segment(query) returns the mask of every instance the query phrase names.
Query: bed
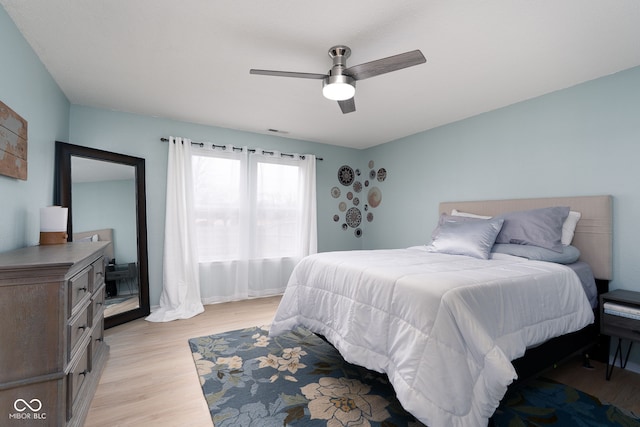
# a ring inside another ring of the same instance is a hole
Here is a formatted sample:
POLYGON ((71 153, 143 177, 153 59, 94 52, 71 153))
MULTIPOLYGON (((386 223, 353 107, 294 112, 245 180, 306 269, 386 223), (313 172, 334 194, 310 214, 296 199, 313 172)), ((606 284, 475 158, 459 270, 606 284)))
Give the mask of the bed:
POLYGON ((113 236, 113 229, 108 228, 106 229, 101 229, 78 232, 73 234, 73 242, 92 241, 105 241, 112 242, 105 249, 104 255, 105 259, 105 263, 110 263, 115 259, 114 255, 113 236))
MULTIPOLYGON (((525 211, 552 211, 558 207, 580 213, 571 243, 580 253, 579 262, 592 271, 596 292, 603 292, 612 274, 612 234, 611 219, 612 201, 610 196, 580 197, 441 203, 438 209, 447 217, 454 210, 492 218, 441 221, 431 245, 389 250, 333 252, 316 254, 303 259, 294 270, 271 327, 270 334, 275 336, 300 325, 324 337, 337 348, 347 361, 387 374, 402 406, 430 427, 486 425, 510 384, 572 354, 584 350, 597 343, 597 313, 576 270, 561 263, 532 260, 508 254, 489 252, 486 257, 443 253, 438 246, 454 230, 479 230, 481 241, 489 229, 515 223, 510 213, 525 211)), ((521 243, 529 243, 526 237, 507 241, 521 243)))

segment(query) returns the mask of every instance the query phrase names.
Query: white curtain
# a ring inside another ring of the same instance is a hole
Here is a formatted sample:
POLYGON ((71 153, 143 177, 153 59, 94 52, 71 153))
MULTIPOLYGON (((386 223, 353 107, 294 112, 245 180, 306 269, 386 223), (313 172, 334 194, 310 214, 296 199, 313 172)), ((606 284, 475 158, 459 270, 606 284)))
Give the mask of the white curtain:
POLYGON ((202 303, 207 304, 279 294, 283 292, 293 268, 301 258, 317 251, 316 184, 315 155, 283 155, 279 153, 228 146, 224 149, 194 148, 194 173, 196 217, 202 303))
POLYGON ((199 279, 193 210, 193 193, 191 153, 191 140, 170 136, 168 161, 164 250, 163 271, 163 288, 160 300, 160 307, 149 315, 146 320, 154 322, 162 322, 190 318, 204 311, 201 300, 199 279))

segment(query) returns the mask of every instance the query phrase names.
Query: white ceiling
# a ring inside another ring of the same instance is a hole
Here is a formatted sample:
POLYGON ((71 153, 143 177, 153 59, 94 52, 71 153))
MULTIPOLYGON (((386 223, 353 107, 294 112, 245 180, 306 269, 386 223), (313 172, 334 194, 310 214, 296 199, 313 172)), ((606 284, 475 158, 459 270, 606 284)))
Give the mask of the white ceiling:
POLYGON ((295 0, 214 1, 136 0, 0 0, 71 103, 266 134, 272 129, 282 130, 281 136, 357 148, 369 147, 640 65, 640 1, 636 0, 363 0, 314 2, 295 0), (332 65, 327 50, 340 43, 353 49, 347 65, 355 65, 419 48, 427 59, 427 63, 358 82, 355 99, 357 111, 343 116, 337 104, 322 97, 319 80, 250 75, 249 68, 326 73, 332 65))

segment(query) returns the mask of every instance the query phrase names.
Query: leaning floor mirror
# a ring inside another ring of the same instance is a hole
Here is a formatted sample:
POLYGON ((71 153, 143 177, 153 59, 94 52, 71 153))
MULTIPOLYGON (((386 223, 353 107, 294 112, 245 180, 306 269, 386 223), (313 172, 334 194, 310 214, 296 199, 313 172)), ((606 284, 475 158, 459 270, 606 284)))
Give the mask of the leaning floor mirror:
POLYGON ((68 208, 68 241, 111 241, 105 251, 106 266, 105 271, 105 328, 112 327, 150 314, 147 248, 145 177, 145 159, 57 141, 56 146, 56 173, 54 203, 68 208))

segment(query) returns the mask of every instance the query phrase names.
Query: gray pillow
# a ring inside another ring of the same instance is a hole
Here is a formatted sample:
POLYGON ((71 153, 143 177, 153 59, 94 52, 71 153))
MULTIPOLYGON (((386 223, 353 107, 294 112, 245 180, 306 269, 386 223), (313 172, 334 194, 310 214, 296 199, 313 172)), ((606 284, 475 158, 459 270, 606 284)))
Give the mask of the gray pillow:
POLYGON ((524 211, 512 212, 500 215, 495 217, 504 219, 504 223, 502 228, 496 239, 496 243, 506 243, 537 246, 545 248, 561 253, 563 245, 561 241, 563 224, 569 213, 569 207, 551 207, 524 211))
POLYGON ((488 220, 464 221, 447 221, 440 225, 438 232, 431 244, 427 248, 428 251, 433 252, 469 256, 482 259, 488 259, 491 249, 500 230, 503 224, 503 219, 492 219, 488 220))
POLYGON ((439 233, 441 227, 444 223, 449 222, 467 222, 478 221, 482 221, 485 219, 482 219, 471 217, 453 215, 449 215, 445 213, 442 213, 439 218, 438 224, 432 232, 431 236, 432 240, 436 238, 439 233))
POLYGON ((562 264, 571 264, 577 261, 580 256, 580 251, 576 247, 569 245, 563 247, 561 253, 544 248, 530 245, 508 244, 504 244, 496 243, 491 250, 492 253, 501 253, 526 258, 530 260, 534 260, 552 262, 562 264))

